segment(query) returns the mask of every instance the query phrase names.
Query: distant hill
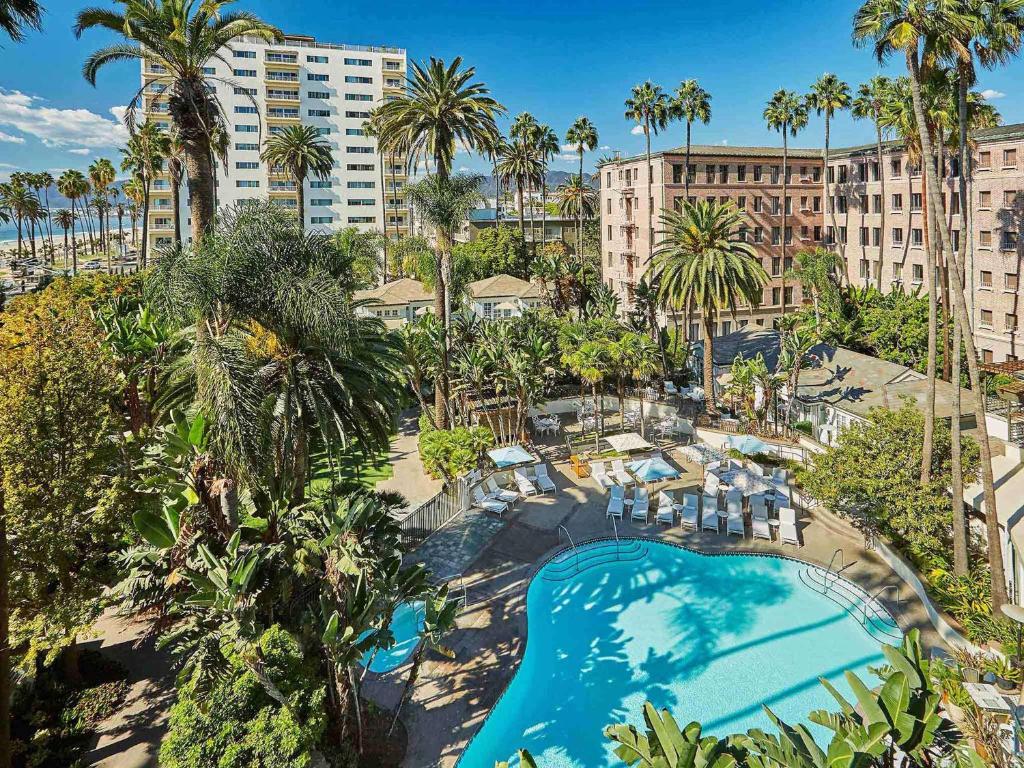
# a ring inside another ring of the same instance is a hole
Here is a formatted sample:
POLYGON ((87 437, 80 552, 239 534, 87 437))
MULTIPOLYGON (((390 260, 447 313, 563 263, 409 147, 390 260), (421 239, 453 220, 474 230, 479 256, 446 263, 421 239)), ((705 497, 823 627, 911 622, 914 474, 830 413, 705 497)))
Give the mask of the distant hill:
MULTIPOLYGON (((549 190, 555 188, 566 181, 574 173, 558 170, 552 170, 547 173, 547 183, 549 190)), ((479 187, 481 193, 491 197, 495 196, 495 184, 493 175, 483 175, 479 187)), ((589 173, 585 172, 585 180, 596 190, 599 186, 597 181, 590 177, 589 173)), ((505 189, 506 185, 501 185, 505 189)))

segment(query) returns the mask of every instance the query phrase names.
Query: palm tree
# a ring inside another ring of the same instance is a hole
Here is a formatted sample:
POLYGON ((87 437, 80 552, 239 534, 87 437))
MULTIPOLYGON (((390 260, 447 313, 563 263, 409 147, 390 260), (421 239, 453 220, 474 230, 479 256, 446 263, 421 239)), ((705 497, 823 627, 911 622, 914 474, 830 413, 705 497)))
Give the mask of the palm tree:
MULTIPOLYGON (((775 92, 765 108, 763 115, 769 129, 779 131, 783 139, 782 196, 782 254, 784 270, 788 268, 787 253, 788 205, 787 206, 789 169, 788 164, 788 136, 795 137, 799 131, 806 127, 808 120, 808 106, 795 92, 780 89, 775 92)), ((786 282, 783 276, 782 285, 782 314, 786 313, 786 282)))
MULTIPOLYGON (((936 51, 927 44, 934 41, 937 31, 950 43, 950 48, 959 48, 962 35, 969 33, 970 24, 951 7, 944 4, 938 7, 909 0, 868 0, 854 16, 853 39, 859 45, 871 44, 877 59, 881 62, 898 53, 903 53, 910 78, 914 114, 925 160, 922 164, 924 178, 933 215, 941 209, 941 192, 931 160, 934 155, 925 115, 921 89, 921 48, 924 41, 924 61, 927 67, 933 63, 936 51)), ((993 609, 998 610, 1007 600, 1001 537, 999 528, 988 429, 984 419, 978 419, 981 467, 993 609)), ((960 326, 965 346, 975 413, 984 413, 985 405, 977 354, 960 271, 963 266, 959 255, 953 252, 950 235, 942 215, 936 221, 944 256, 949 264, 956 323, 960 326)))
MULTIPOLYGON (((883 129, 881 119, 881 113, 892 85, 890 78, 883 76, 876 76, 859 86, 856 97, 851 101, 851 111, 854 119, 870 119, 874 124, 876 136, 876 161, 882 201, 880 220, 881 233, 886 233, 885 214, 888 200, 885 187, 885 174, 883 166, 883 129)), ((884 258, 884 248, 879 248, 878 285, 879 290, 883 290, 884 258)), ((831 202, 826 192, 826 198, 831 207, 831 202)))
POLYGON ((695 205, 685 201, 681 211, 664 210, 661 216, 662 242, 649 269, 659 282, 658 299, 668 308, 679 310, 691 302, 702 311, 704 338, 703 380, 707 413, 711 416, 717 415, 714 390, 713 365, 713 338, 718 315, 726 308, 734 314, 741 301, 755 307, 759 304, 763 289, 769 279, 751 244, 738 239, 735 233, 744 216, 731 205, 699 200, 695 205))
POLYGON ((321 181, 329 178, 333 167, 333 156, 330 146, 321 136, 319 129, 313 126, 295 125, 269 136, 265 142, 261 159, 272 167, 283 167, 295 182, 297 195, 298 221, 305 227, 305 203, 304 184, 307 176, 311 174, 321 181))
MULTIPOLYGON (((93 52, 82 67, 84 79, 94 86, 99 70, 108 63, 129 60, 144 60, 150 66, 159 65, 166 74, 159 80, 168 99, 169 112, 183 148, 188 179, 193 241, 197 244, 212 226, 216 210, 212 143, 214 130, 225 121, 218 100, 208 85, 209 76, 203 70, 212 59, 226 63, 224 53, 232 42, 244 36, 254 37, 265 42, 276 42, 282 39, 282 32, 248 12, 227 12, 231 0, 205 0, 199 4, 175 0, 118 0, 118 11, 95 7, 83 9, 78 15, 74 29, 77 38, 90 28, 101 28, 120 36, 124 40, 93 52)), ((129 105, 129 117, 133 114, 147 83, 134 96, 129 105)))
POLYGON ((172 210, 174 233, 174 245, 180 244, 182 240, 181 231, 180 198, 181 186, 185 179, 185 159, 184 148, 177 131, 171 131, 168 138, 165 160, 166 168, 170 182, 172 194, 172 210))
POLYGON ((598 386, 605 376, 605 371, 608 366, 608 353, 607 344, 599 340, 589 340, 577 346, 563 346, 562 363, 568 367, 582 382, 591 386, 596 421, 595 434, 595 451, 600 451, 599 444, 602 423, 598 392, 598 386))
MULTIPOLYGON (((560 148, 558 136, 550 126, 542 124, 538 126, 534 137, 536 153, 541 163, 542 171, 540 180, 542 196, 542 223, 541 240, 542 246, 546 244, 546 227, 547 179, 548 165, 551 159, 559 154, 560 148)), ((536 239, 534 238, 533 254, 536 258, 536 239)))
MULTIPOLYGON (((141 266, 145 268, 148 262, 149 245, 148 240, 148 224, 151 186, 154 176, 161 171, 170 147, 170 137, 151 120, 147 119, 143 124, 134 131, 122 153, 121 170, 129 172, 139 180, 142 191, 142 227, 141 266)), ((195 222, 196 209, 192 207, 194 241, 197 245, 195 222)), ((193 185, 190 179, 190 192, 193 185)))
POLYGON ((526 189, 535 181, 539 179, 542 173, 542 165, 540 161, 529 142, 521 138, 517 138, 503 144, 499 151, 499 158, 496 166, 498 174, 506 184, 514 184, 517 192, 517 202, 520 232, 525 240, 525 219, 524 214, 526 189))
MULTIPOLYGON (((579 157, 579 172, 578 177, 582 182, 583 176, 583 164, 585 151, 592 151, 596 148, 598 141, 598 132, 590 119, 585 116, 581 116, 575 120, 566 133, 566 142, 574 147, 579 157)), ((578 211, 576 234, 577 254, 582 256, 582 214, 578 211)))
POLYGON ((137 222, 144 202, 145 192, 144 187, 139 177, 136 174, 126 181, 121 190, 129 204, 127 209, 132 229, 132 245, 136 246, 137 222))
POLYGON ((694 122, 699 121, 704 124, 708 124, 711 118, 711 95, 699 85, 695 79, 689 79, 682 82, 676 90, 670 104, 671 118, 686 121, 686 136, 684 194, 689 200, 690 155, 691 151, 691 129, 694 122))
MULTIPOLYGON (((581 176, 572 174, 561 184, 556 189, 556 203, 560 215, 564 218, 572 218, 580 222, 586 219, 591 219, 596 216, 599 202, 597 193, 588 185, 584 182, 581 176)), ((582 250, 577 250, 577 258, 582 258, 582 250)))
MULTIPOLYGON (((472 81, 476 73, 473 67, 463 68, 461 57, 457 57, 447 66, 443 60, 432 57, 427 65, 413 63, 411 75, 407 75, 407 93, 379 107, 383 119, 382 131, 390 146, 399 147, 407 153, 409 163, 414 164, 420 158, 433 163, 434 173, 443 180, 450 176, 457 142, 470 151, 486 152, 495 146, 500 135, 495 122, 497 116, 504 113, 503 106, 490 96, 485 84, 472 81)), ((448 379, 449 372, 446 359, 435 392, 436 417, 440 428, 447 428, 448 379)), ((435 308, 447 336, 448 306, 446 300, 446 285, 439 279, 435 286, 435 308)), ((439 250, 448 251, 450 243, 437 243, 439 250)))
POLYGON ((822 295, 825 291, 835 291, 835 283, 839 270, 843 268, 844 263, 839 255, 833 251, 822 247, 799 251, 794 258, 794 268, 788 271, 788 277, 800 283, 802 292, 811 295, 816 323, 821 324, 821 311, 820 307, 822 295))
MULTIPOLYGON (((806 98, 807 106, 815 110, 816 114, 824 117, 824 166, 825 170, 824 191, 826 209, 834 232, 838 232, 834 208, 829 188, 829 165, 831 120, 836 112, 848 108, 850 104, 850 86, 833 74, 826 72, 813 84, 806 98)), ((844 262, 842 279, 846 281, 848 274, 845 253, 845 244, 840 240, 838 244, 840 255, 844 262)))
POLYGON ((70 209, 59 209, 54 217, 58 225, 62 228, 64 237, 64 242, 65 266, 68 250, 68 230, 73 227, 76 216, 74 212, 70 209))
POLYGON ((87 195, 89 190, 89 183, 81 172, 70 168, 57 179, 57 188, 61 195, 68 199, 71 204, 72 256, 73 261, 72 274, 77 275, 78 264, 77 259, 77 241, 75 231, 75 221, 77 217, 75 213, 75 202, 87 195))
POLYGON ((531 241, 535 249, 535 216, 534 185, 540 185, 544 171, 544 162, 540 155, 538 144, 538 139, 540 127, 533 115, 527 112, 523 112, 516 116, 509 130, 510 139, 518 145, 520 154, 530 158, 530 162, 535 166, 534 173, 525 177, 525 196, 529 206, 529 215, 531 241))
POLYGON ((646 236, 648 240, 648 266, 653 256, 653 205, 651 205, 651 186, 653 182, 653 167, 651 161, 651 135, 666 127, 670 116, 669 101, 662 88, 648 81, 633 87, 631 97, 625 100, 625 118, 642 126, 646 144, 647 177, 646 182, 647 190, 646 203, 648 210, 648 224, 646 236))
MULTIPOLYGON (((634 334, 634 339, 627 347, 627 358, 631 376, 642 390, 660 368, 660 358, 662 353, 658 346, 647 336, 640 334, 634 334)), ((644 397, 640 396, 639 401, 639 408, 641 436, 645 436, 643 409, 644 397)))
POLYGON ((21 260, 23 245, 23 225, 31 219, 36 201, 34 196, 28 188, 22 182, 20 177, 12 176, 11 181, 0 185, 0 207, 6 208, 9 212, 9 216, 15 221, 17 230, 17 258, 21 260))
MULTIPOLYGON (((0 0, 0 29, 4 32, 15 42, 23 42, 25 29, 42 30, 41 20, 43 7, 34 0, 0 0)), ((0 761, 0 766, 6 767, 10 761, 9 755, 5 762, 0 761)))
POLYGON ((97 210, 98 224, 99 231, 98 236, 100 247, 105 250, 109 248, 106 236, 106 230, 104 226, 104 214, 108 209, 104 207, 107 202, 107 194, 110 186, 116 178, 116 171, 110 160, 105 158, 99 158, 89 165, 88 173, 94 196, 94 206, 97 210))
MULTIPOLYGON (((387 137, 383 133, 383 119, 377 106, 369 111, 369 116, 362 124, 363 133, 368 137, 375 139, 377 146, 377 155, 379 164, 380 203, 381 201, 385 237, 383 241, 382 283, 386 283, 388 279, 387 258, 387 194, 384 169, 387 137)), ((398 227, 396 221, 396 241, 398 227)))

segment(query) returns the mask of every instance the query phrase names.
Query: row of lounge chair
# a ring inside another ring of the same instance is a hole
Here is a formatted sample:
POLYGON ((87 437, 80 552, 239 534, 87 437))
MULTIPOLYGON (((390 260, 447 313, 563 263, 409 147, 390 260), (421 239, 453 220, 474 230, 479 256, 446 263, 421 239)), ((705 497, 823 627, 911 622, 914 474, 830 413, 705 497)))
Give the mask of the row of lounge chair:
POLYGON ((527 477, 525 468, 513 469, 512 476, 516 489, 499 485, 494 475, 489 476, 485 481, 476 485, 472 491, 474 507, 501 515, 521 498, 556 491, 557 487, 549 475, 547 465, 542 463, 534 466, 534 478, 527 477))
MULTIPOLYGON (((616 459, 611 462, 611 470, 607 469, 604 461, 594 461, 590 463, 591 474, 602 490, 635 485, 637 480, 626 470, 623 459, 616 459)), ((661 457, 660 452, 655 452, 651 457, 661 457)))
MULTIPOLYGON (((696 531, 710 531, 719 532, 721 514, 717 495, 704 494, 702 505, 698 505, 697 494, 683 494, 683 501, 680 505, 667 491, 659 491, 658 496, 658 505, 655 518, 656 522, 674 525, 678 512, 680 525, 696 531)), ((735 491, 726 494, 725 520, 727 534, 746 535, 741 493, 735 491)), ((772 537, 767 508, 762 497, 752 496, 750 507, 752 537, 771 541, 772 537)), ((795 511, 791 506, 779 507, 778 528, 780 542, 800 545, 795 511)), ((650 499, 647 489, 640 487, 635 492, 630 511, 630 520, 649 521, 650 499)), ((611 489, 606 516, 620 519, 624 516, 626 504, 624 487, 614 485, 611 489)))

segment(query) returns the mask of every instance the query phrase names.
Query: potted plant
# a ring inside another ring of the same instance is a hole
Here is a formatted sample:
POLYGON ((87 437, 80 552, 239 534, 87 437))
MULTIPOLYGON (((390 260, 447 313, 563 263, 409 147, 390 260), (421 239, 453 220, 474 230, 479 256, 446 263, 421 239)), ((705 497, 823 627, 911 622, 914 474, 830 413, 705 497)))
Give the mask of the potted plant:
POLYGON ((1015 689, 1020 676, 1020 671, 1012 666, 1010 662, 1006 657, 993 655, 987 660, 986 667, 986 671, 994 675, 996 684, 1002 691, 1011 691, 1015 689))
POLYGON ((972 683, 976 683, 980 681, 984 663, 981 656, 963 649, 953 649, 953 656, 960 670, 964 682, 972 683))

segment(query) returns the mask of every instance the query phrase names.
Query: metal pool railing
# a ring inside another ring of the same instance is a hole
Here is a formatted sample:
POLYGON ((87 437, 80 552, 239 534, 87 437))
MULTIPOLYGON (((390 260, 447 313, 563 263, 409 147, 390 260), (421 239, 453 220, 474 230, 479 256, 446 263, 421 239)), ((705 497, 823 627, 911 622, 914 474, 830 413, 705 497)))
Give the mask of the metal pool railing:
POLYGON ((424 502, 397 521, 404 541, 412 546, 418 545, 465 510, 469 486, 461 477, 444 488, 432 498, 424 502))

